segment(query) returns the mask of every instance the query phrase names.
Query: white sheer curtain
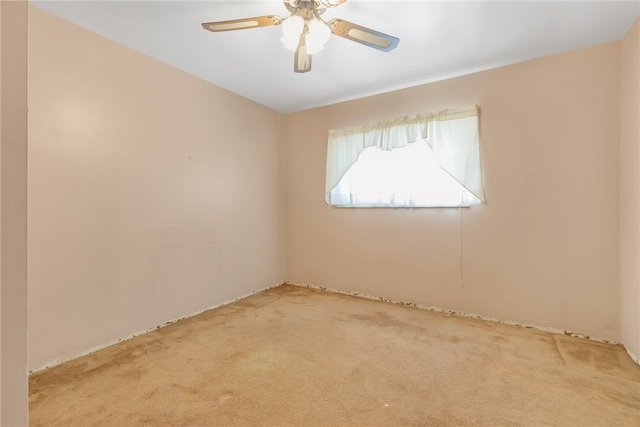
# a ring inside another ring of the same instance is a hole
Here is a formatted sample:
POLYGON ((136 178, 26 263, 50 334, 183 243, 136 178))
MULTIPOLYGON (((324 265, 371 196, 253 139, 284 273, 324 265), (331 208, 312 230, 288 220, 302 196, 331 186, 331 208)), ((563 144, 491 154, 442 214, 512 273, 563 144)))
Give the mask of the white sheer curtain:
POLYGON ((375 147, 370 147, 362 151, 354 164, 331 191, 330 200, 332 206, 349 207, 465 207, 482 202, 467 191, 449 174, 441 168, 432 151, 425 141, 421 139, 404 147, 391 150, 382 150, 375 147))
POLYGON ((485 202, 482 180, 479 147, 478 106, 474 106, 464 109, 439 111, 420 114, 414 117, 405 117, 368 124, 358 128, 343 130, 330 130, 328 143, 325 190, 325 201, 329 204, 331 191, 358 159, 359 155, 368 147, 375 147, 385 150, 400 148, 417 141, 426 140, 441 168, 447 172, 468 191, 481 201, 485 202))

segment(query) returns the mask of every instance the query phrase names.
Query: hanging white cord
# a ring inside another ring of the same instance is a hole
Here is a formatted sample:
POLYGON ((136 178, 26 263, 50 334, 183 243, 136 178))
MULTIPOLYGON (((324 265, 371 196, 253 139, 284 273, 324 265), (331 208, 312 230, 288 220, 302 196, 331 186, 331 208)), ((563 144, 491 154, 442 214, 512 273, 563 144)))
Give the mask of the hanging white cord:
POLYGON ((459 208, 460 243, 460 274, 459 278, 461 287, 464 288, 463 273, 463 220, 462 207, 464 199, 464 192, 462 192, 462 199, 459 208))

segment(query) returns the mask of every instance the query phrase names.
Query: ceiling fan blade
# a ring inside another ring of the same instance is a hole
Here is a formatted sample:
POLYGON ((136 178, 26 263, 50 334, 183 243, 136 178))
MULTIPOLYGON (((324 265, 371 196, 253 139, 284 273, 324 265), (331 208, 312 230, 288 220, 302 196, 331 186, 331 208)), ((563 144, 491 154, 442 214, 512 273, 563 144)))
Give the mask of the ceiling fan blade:
POLYGON ((282 22, 282 18, 275 15, 268 15, 257 17, 247 18, 232 20, 202 23, 202 27, 206 30, 214 32, 237 30, 269 26, 278 25, 282 22))
POLYGON ((397 47, 400 39, 347 21, 335 18, 329 21, 328 24, 334 34, 341 37, 354 41, 379 50, 387 52, 392 50, 397 47))
POLYGON ((295 53, 294 58, 294 71, 297 73, 305 73, 311 71, 311 56, 307 52, 305 33, 303 32, 301 36, 300 41, 295 53))

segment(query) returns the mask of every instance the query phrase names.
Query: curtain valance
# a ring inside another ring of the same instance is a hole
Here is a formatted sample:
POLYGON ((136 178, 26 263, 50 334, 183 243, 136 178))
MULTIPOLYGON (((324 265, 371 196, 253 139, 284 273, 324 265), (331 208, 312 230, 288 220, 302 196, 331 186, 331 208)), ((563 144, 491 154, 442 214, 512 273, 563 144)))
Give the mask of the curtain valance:
POLYGON ((357 160, 361 152, 367 148, 374 147, 385 150, 393 150, 424 139, 432 150, 440 166, 470 192, 483 202, 485 202, 480 165, 478 117, 478 106, 462 109, 450 109, 419 114, 413 117, 402 117, 368 124, 355 128, 343 130, 329 130, 325 193, 325 200, 329 204, 331 190, 335 187, 349 169, 357 160))

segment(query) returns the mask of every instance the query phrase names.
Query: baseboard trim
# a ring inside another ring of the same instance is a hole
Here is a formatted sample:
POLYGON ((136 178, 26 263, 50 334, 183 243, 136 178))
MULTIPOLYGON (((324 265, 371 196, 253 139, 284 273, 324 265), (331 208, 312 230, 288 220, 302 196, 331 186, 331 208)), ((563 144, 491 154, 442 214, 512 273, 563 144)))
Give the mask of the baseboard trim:
POLYGON ((190 318, 211 310, 233 303, 251 296, 280 286, 287 282, 282 282, 280 283, 274 284, 247 294, 242 295, 231 300, 220 303, 181 317, 167 321, 159 325, 139 331, 125 337, 109 341, 109 342, 93 347, 85 351, 53 361, 42 366, 28 371, 29 374, 33 374, 61 364, 90 354, 111 346, 164 327, 185 319, 190 318))
MULTIPOLYGON (((595 337, 590 335, 576 333, 559 328, 542 326, 509 320, 505 320, 456 310, 446 309, 440 307, 423 305, 405 301, 397 300, 356 292, 329 288, 311 284, 291 282, 286 281, 285 284, 331 292, 363 298, 373 300, 386 302, 411 307, 468 318, 474 318, 492 322, 532 329, 584 339, 603 343, 620 345, 620 343, 595 337)), ((638 363, 638 359, 630 353, 631 357, 638 363)), ((628 349, 624 348, 629 353, 628 349)))

